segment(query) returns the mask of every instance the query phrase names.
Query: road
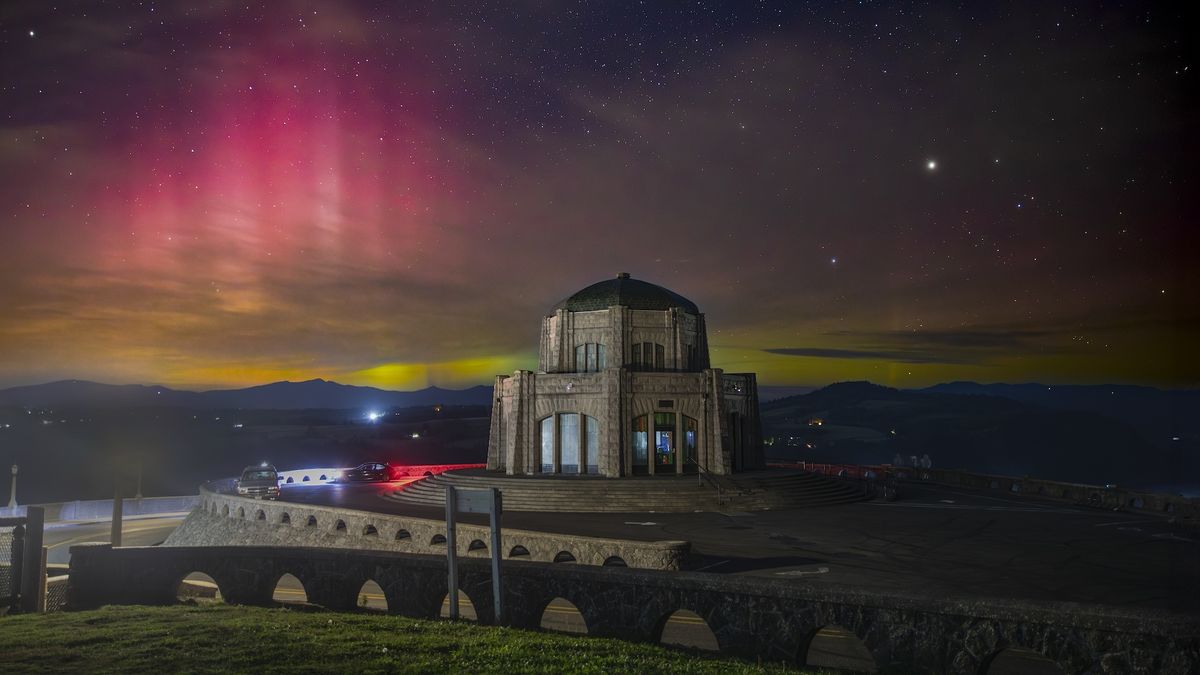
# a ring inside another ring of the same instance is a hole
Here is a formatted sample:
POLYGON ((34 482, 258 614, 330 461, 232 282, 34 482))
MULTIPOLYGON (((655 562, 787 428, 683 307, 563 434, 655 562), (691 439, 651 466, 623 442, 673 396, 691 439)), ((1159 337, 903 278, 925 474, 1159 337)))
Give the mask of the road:
MULTIPOLYGON (((111 533, 111 520, 100 522, 57 522, 47 523, 44 535, 44 546, 48 547, 48 564, 64 564, 69 562, 69 547, 76 544, 92 542, 109 542, 111 533)), ((126 519, 123 523, 122 545, 130 546, 153 545, 163 541, 183 520, 184 516, 180 514, 171 514, 160 517, 142 517, 126 519)))

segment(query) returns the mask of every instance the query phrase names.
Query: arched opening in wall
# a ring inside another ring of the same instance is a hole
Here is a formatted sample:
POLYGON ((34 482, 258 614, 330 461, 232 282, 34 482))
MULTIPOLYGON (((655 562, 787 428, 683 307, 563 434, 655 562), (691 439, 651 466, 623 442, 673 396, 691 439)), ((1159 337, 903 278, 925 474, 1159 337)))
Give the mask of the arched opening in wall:
POLYGON ((303 585, 298 578, 289 573, 284 573, 277 582, 272 597, 275 602, 283 604, 303 604, 308 602, 307 594, 303 585))
POLYGON ((346 533, 347 527, 344 521, 340 519, 336 521, 335 527, 335 531, 339 533, 346 533))
POLYGON ((360 589, 356 603, 359 608, 364 610, 385 612, 389 609, 385 595, 378 583, 373 580, 367 580, 360 589))
POLYGON ((540 626, 543 630, 580 634, 588 634, 588 629, 584 617, 573 603, 561 597, 556 597, 548 603, 542 614, 540 626))
POLYGON ((603 561, 603 566, 610 567, 627 567, 626 563, 621 557, 613 555, 615 556, 610 556, 603 561))
POLYGON ((286 484, 290 484, 294 483, 294 478, 290 476, 288 477, 287 477, 285 482, 286 484))
POLYGON ((319 480, 323 481, 327 481, 328 479, 326 474, 322 474, 321 476, 320 474, 319 480))
POLYGON ((369 524, 365 526, 363 532, 363 536, 378 536, 378 530, 373 524, 369 524))
POLYGON ((1064 671, 1056 662, 1040 653, 1033 650, 1024 648, 1011 647, 1002 650, 991 658, 983 672, 987 675, 1063 675, 1064 671))
POLYGON ((840 626, 832 625, 819 628, 809 641, 802 660, 804 665, 858 672, 876 672, 877 666, 872 655, 863 642, 852 632, 840 626))
POLYGON ((281 524, 290 524, 291 522, 290 514, 285 512, 282 515, 280 520, 281 524))
POLYGON ((239 507, 238 511, 237 516, 240 519, 245 519, 245 511, 244 507, 239 507))
POLYGON ((222 508, 221 515, 224 517, 228 517, 230 513, 228 504, 226 504, 222 506, 222 508))
POLYGON ((509 556, 510 558, 519 557, 529 557, 530 553, 526 547, 519 545, 515 545, 510 551, 509 556))
POLYGON ((572 563, 576 562, 576 558, 568 551, 560 551, 555 556, 553 560, 554 563, 572 563))
POLYGON ((317 520, 314 515, 310 515, 307 519, 306 524, 307 527, 317 527, 317 520))
POLYGON ((680 609, 667 616, 662 625, 660 640, 662 644, 675 647, 707 651, 719 651, 719 644, 714 634, 704 619, 697 614, 687 609, 680 609))
POLYGON ((432 536, 430 541, 430 545, 446 545, 446 537, 441 534, 436 534, 432 536))
POLYGON ((426 471, 423 473, 423 477, 432 477, 434 474, 430 471, 426 471))
POLYGON ((255 519, 257 520, 266 521, 266 516, 264 510, 258 509, 255 515, 255 519))
POLYGON ((394 539, 398 541, 411 539, 411 534, 405 529, 399 529, 396 533, 394 539))
POLYGON ((213 577, 201 572, 193 572, 183 577, 177 587, 177 601, 194 604, 221 602, 222 598, 218 587, 213 577))
POLYGON ((306 475, 302 477, 302 482, 310 482, 310 480, 311 480, 309 476, 306 475))
MULTIPOLYGON (((475 609, 468 595, 460 589, 458 592, 459 604, 459 617, 464 620, 477 621, 478 619, 475 609)), ((442 618, 449 618, 450 614, 449 594, 447 594, 443 600, 439 616, 442 618)))
POLYGON ((487 553, 487 546, 482 540, 476 539, 470 542, 468 548, 468 553, 475 552, 481 552, 485 554, 487 553))

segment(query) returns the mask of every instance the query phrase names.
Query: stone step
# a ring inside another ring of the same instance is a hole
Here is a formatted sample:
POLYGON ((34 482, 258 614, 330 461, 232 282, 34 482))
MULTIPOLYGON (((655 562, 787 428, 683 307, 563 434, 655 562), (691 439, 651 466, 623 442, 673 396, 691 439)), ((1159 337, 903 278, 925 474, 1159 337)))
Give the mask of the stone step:
MULTIPOLYGON (((667 511, 684 512, 717 508, 717 490, 709 484, 698 484, 696 476, 614 479, 559 477, 518 477, 499 475, 478 475, 453 472, 419 480, 386 497, 402 503, 439 507, 444 507, 445 486, 452 485, 462 488, 496 487, 504 491, 505 509, 520 511, 667 511)), ((748 510, 807 507, 851 502, 864 499, 857 485, 814 474, 799 471, 790 473, 748 474, 720 477, 723 506, 748 510)))

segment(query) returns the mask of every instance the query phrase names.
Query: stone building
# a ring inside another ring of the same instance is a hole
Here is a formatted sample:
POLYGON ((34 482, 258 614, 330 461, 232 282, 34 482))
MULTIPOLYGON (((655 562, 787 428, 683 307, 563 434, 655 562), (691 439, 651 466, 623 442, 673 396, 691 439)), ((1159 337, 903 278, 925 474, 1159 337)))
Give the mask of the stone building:
POLYGON ((694 303, 670 290, 622 275, 588 286, 559 303, 542 321, 538 372, 522 371, 495 379, 487 468, 512 474, 596 475, 610 477, 691 473, 701 470, 720 475, 764 466, 755 374, 727 374, 710 366, 704 316, 694 303))

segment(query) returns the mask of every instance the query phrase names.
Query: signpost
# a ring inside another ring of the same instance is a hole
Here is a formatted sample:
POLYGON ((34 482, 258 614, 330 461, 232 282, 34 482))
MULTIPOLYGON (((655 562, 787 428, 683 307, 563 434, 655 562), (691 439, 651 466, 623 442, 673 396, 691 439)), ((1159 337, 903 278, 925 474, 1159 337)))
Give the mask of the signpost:
POLYGON ((456 512, 473 513, 488 513, 490 517, 490 543, 495 623, 501 623, 503 615, 501 592, 500 570, 501 550, 501 531, 500 518, 502 510, 501 493, 497 488, 483 489, 457 489, 452 486, 446 486, 446 510, 449 614, 451 619, 459 619, 456 528, 455 518, 456 512))

